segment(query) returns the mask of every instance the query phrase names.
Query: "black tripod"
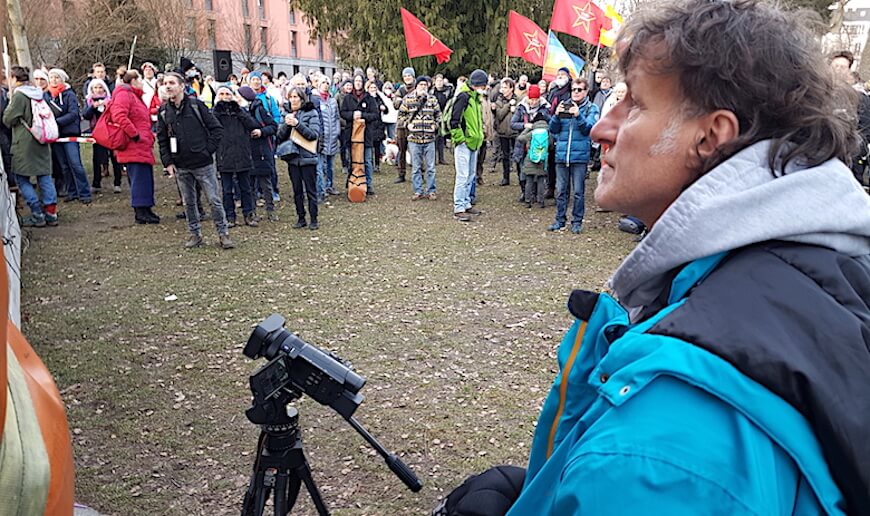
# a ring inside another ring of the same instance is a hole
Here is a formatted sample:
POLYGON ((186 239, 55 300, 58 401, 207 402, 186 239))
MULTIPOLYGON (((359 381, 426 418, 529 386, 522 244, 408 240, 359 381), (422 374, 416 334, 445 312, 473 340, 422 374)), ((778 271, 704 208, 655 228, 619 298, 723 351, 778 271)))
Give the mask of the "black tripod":
POLYGON ((325 516, 329 514, 317 486, 312 477, 311 471, 303 450, 301 430, 298 426, 298 411, 293 406, 287 406, 285 414, 276 416, 274 423, 261 425, 261 432, 258 442, 258 450, 250 482, 243 503, 242 516, 263 516, 266 502, 274 494, 274 515, 281 516, 288 514, 295 504, 302 484, 306 487, 320 516, 325 516))

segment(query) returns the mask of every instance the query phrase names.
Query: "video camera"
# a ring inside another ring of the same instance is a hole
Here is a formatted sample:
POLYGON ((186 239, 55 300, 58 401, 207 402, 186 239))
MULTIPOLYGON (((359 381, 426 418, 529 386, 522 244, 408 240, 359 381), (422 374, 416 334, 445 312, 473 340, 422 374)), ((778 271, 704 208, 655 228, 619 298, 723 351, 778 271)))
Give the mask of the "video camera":
POLYGON ((275 495, 274 514, 285 516, 295 503, 301 484, 306 486, 320 516, 329 515, 328 510, 313 479, 303 450, 301 430, 298 423, 298 410, 287 404, 305 394, 319 403, 330 407, 340 414, 379 454, 393 473, 413 492, 418 492, 423 486, 412 470, 395 455, 388 451, 352 416, 365 398, 359 392, 366 383, 366 379, 354 372, 350 363, 335 355, 306 342, 284 329, 285 319, 277 314, 272 314, 254 329, 243 350, 244 355, 254 360, 264 357, 270 362, 256 370, 249 380, 253 403, 246 411, 247 419, 261 427, 257 457, 243 504, 242 515, 247 516, 263 516, 268 497, 275 495))
POLYGON ((289 402, 299 398, 304 393, 319 403, 329 406, 346 419, 351 417, 365 398, 359 392, 367 380, 352 370, 352 365, 336 355, 305 342, 285 329, 285 318, 274 313, 254 329, 243 351, 244 355, 253 360, 264 357, 270 361, 250 376, 250 387, 254 398, 252 406, 246 411, 246 415, 253 424, 265 424, 289 402))

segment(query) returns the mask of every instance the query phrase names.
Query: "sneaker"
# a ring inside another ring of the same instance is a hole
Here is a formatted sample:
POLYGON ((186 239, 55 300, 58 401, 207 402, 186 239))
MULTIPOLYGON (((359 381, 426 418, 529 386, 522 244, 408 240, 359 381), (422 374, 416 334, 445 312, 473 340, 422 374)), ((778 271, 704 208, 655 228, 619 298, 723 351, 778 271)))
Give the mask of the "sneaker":
POLYGON ((197 234, 191 234, 185 244, 185 248, 189 249, 199 247, 203 244, 203 240, 201 235, 197 234))
POLYGON ((582 230, 582 224, 574 223, 571 228, 571 232, 574 234, 580 234, 582 230))
POLYGON ((63 198, 63 202, 67 202, 65 203, 76 201, 78 200, 78 197, 71 196, 67 195, 67 196, 63 198))
POLYGON ((31 214, 21 220, 21 227, 45 227, 47 223, 46 224, 46 219, 44 214, 31 214))
POLYGON ((261 207, 265 206, 265 200, 261 198, 262 199, 258 199, 256 202, 257 207, 261 207))
POLYGON ((478 215, 482 213, 481 211, 476 208, 472 207, 466 210, 466 214, 467 213, 471 215, 478 215))
POLYGON ((309 224, 309 229, 312 230, 317 230, 319 229, 319 225, 317 221, 315 220, 309 224))
POLYGON ((236 220, 234 219, 229 219, 228 217, 227 222, 227 226, 228 228, 232 228, 236 227, 236 220))
POLYGON ((416 193, 412 196, 411 200, 414 201, 416 201, 424 198, 424 196, 422 194, 416 193))
POLYGON ((375 195, 375 191, 370 187, 368 187, 366 194, 368 196, 373 196, 375 195))
POLYGON ((273 202, 277 202, 276 203, 281 201, 281 198, 279 194, 277 193, 273 193, 273 202))
POLYGON ((113 186, 113 193, 117 194, 122 192, 122 190, 120 186, 113 186))
POLYGON ((92 192, 97 193, 101 192, 102 189, 101 186, 92 186, 91 188, 92 192))
POLYGON ((428 199, 433 201, 437 200, 437 195, 435 192, 431 192, 433 193, 428 194, 428 199))
POLYGON ((88 198, 89 199, 81 199, 80 202, 84 205, 89 205, 92 203, 92 199, 88 198))
POLYGON ((299 219, 292 227, 295 229, 300 229, 306 227, 307 225, 306 221, 303 219, 299 219))
POLYGON ((456 212, 458 213, 454 213, 454 219, 460 222, 468 222, 472 220, 472 219, 471 215, 467 212, 456 212))
POLYGON ((277 215, 274 211, 270 211, 268 212, 267 213, 267 217, 270 222, 278 222, 279 220, 278 216, 277 215))
POLYGON ((258 227, 258 223, 253 213, 248 215, 245 218, 245 225, 252 227, 258 227))
POLYGON ((235 247, 234 243, 233 243, 228 234, 219 235, 219 246, 223 249, 231 249, 235 247))
POLYGON ((326 191, 328 195, 336 196, 341 194, 335 189, 336 188, 331 187, 326 190, 326 191))
POLYGON ((404 174, 400 175, 392 182, 395 184, 403 183, 407 181, 406 180, 404 174))
POLYGON ((58 226, 58 215, 56 214, 50 214, 46 213, 45 216, 45 221, 48 226, 58 226))
POLYGON ((557 222, 555 222, 546 228, 548 229, 546 230, 554 232, 556 231, 560 231, 565 228, 564 224, 561 224, 557 222))
POLYGON ((510 183, 509 179, 503 178, 499 184, 499 186, 509 186, 510 184, 510 183))

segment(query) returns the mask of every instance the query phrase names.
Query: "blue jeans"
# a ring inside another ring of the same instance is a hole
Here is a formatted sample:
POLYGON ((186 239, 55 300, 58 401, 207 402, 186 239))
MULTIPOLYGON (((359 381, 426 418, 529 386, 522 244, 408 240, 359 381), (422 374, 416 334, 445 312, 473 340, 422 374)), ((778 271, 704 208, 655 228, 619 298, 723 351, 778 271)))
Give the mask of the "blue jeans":
POLYGON ((69 198, 85 201, 90 201, 92 197, 89 181, 81 160, 80 152, 78 143, 70 142, 66 143, 52 143, 51 147, 53 158, 57 159, 63 173, 66 186, 69 198))
POLYGON ((184 201, 187 224, 191 234, 201 235, 201 226, 197 204, 197 195, 196 186, 198 183, 205 194, 211 207, 212 217, 216 230, 219 235, 229 234, 223 205, 218 188, 218 182, 216 169, 213 163, 204 167, 192 169, 177 169, 177 181, 184 201))
POLYGON ((471 151, 466 144, 463 143, 454 147, 455 170, 456 174, 454 189, 454 213, 460 213, 465 211, 471 207, 472 189, 476 183, 476 162, 478 150, 471 151))
POLYGON ((334 188, 334 155, 321 155, 323 162, 323 177, 326 189, 330 189, 334 188))
POLYGON ((317 199, 324 199, 326 194, 325 191, 326 186, 325 182, 324 171, 325 161, 326 157, 322 154, 318 154, 318 158, 316 168, 316 189, 317 199))
POLYGON ((586 162, 568 164, 560 163, 556 163, 556 183, 555 187, 556 193, 556 222, 561 225, 566 224, 566 216, 569 184, 573 193, 572 224, 582 224, 583 219, 585 212, 585 177, 587 166, 586 162))
POLYGON ((365 147, 364 154, 364 167, 367 187, 371 190, 372 180, 373 165, 374 153, 374 147, 365 147))
POLYGON ((42 199, 41 203, 36 191, 29 176, 16 175, 16 182, 25 201, 34 215, 39 215, 43 214, 43 206, 53 205, 57 203, 57 194, 52 176, 50 174, 36 176, 42 199))
POLYGON ((390 139, 395 139, 395 137, 396 123, 387 123, 389 124, 384 124, 386 137, 390 139))
POLYGON ((412 183, 414 192, 419 195, 436 193, 435 145, 435 141, 425 144, 409 142, 409 149, 411 154, 412 168, 412 183), (423 190, 423 169, 425 165, 427 184, 425 193, 423 190))

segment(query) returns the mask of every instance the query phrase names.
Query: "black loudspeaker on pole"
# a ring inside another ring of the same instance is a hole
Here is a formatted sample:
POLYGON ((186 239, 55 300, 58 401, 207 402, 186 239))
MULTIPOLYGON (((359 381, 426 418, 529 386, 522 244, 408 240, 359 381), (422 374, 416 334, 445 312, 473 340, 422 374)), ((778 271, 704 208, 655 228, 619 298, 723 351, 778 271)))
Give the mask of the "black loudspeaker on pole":
POLYGON ((232 73, 232 61, 231 52, 226 50, 213 50, 213 60, 215 79, 218 82, 225 82, 229 81, 229 77, 232 73))

